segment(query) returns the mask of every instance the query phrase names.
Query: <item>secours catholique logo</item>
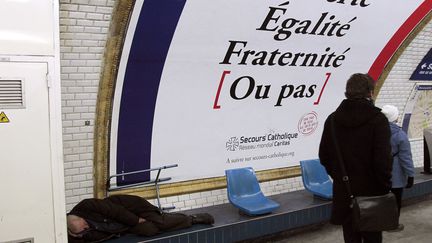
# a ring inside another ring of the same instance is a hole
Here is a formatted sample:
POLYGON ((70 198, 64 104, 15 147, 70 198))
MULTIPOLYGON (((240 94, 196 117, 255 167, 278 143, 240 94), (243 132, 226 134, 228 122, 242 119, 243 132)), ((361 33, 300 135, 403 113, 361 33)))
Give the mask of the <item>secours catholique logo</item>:
POLYGON ((239 141, 237 137, 231 137, 226 143, 226 147, 228 151, 236 151, 239 146, 239 141))
POLYGON ((226 145, 226 149, 229 151, 246 150, 266 148, 281 146, 289 146, 293 140, 298 139, 298 133, 293 133, 286 132, 282 133, 270 133, 262 135, 256 136, 250 136, 232 137, 227 140, 226 145))

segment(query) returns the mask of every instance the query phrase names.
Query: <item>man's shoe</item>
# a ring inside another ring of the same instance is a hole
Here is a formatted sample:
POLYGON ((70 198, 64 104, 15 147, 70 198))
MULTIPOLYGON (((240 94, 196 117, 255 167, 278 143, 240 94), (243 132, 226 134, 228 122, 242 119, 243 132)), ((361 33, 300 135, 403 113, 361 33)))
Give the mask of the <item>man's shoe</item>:
POLYGON ((214 222, 214 217, 211 215, 207 213, 199 213, 201 214, 197 214, 191 215, 192 220, 192 224, 213 224, 214 222))
POLYGON ((404 230, 404 225, 403 224, 399 224, 397 228, 393 230, 389 230, 386 232, 399 232, 404 230))

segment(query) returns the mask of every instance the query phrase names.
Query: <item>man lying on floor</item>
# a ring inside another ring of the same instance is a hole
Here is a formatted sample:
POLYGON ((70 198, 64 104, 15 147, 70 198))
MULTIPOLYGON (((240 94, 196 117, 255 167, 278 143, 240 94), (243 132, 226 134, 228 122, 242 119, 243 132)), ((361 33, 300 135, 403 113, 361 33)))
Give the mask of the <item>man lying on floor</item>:
POLYGON ((187 215, 179 213, 161 213, 159 209, 143 198, 131 195, 115 195, 102 199, 86 199, 77 204, 67 215, 67 225, 69 242, 98 242, 110 239, 125 233, 130 233, 145 236, 149 236, 168 231, 186 228, 190 227, 194 224, 214 224, 214 217, 207 213, 191 215, 187 215))

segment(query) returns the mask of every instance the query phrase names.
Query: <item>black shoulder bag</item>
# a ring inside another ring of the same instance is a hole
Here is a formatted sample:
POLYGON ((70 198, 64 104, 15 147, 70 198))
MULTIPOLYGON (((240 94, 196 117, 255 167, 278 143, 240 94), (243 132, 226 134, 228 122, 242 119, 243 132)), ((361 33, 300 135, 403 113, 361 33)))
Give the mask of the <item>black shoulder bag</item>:
POLYGON ((352 218, 354 230, 362 232, 374 232, 392 230, 398 228, 398 220, 399 218, 396 200, 394 194, 390 192, 384 195, 376 196, 354 196, 351 190, 349 178, 346 172, 340 149, 337 142, 333 115, 331 115, 331 124, 332 134, 340 167, 342 174, 342 179, 351 198, 352 218))

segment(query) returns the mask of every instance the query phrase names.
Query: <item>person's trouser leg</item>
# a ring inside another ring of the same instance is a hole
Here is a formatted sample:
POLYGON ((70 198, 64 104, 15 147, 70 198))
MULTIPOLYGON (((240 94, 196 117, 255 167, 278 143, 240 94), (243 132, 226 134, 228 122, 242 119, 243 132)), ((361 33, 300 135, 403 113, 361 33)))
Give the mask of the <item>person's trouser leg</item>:
POLYGON ((353 229, 353 225, 351 220, 348 220, 347 222, 342 225, 343 229, 344 242, 347 243, 382 243, 382 232, 358 232, 353 229))
POLYGON ((360 232, 361 236, 363 240, 363 243, 382 243, 382 232, 360 232))
POLYGON ((395 196, 397 203, 399 214, 400 215, 401 206, 401 202, 402 198, 403 188, 392 188, 391 191, 395 196))
POLYGON ((361 240, 361 236, 359 232, 355 232, 353 229, 352 222, 350 221, 348 222, 347 222, 342 225, 343 231, 344 242, 347 243, 362 243, 361 240))
POLYGON ((192 217, 179 213, 162 213, 164 214, 155 213, 148 214, 141 216, 147 221, 137 225, 128 230, 129 232, 134 234, 147 236, 151 236, 160 233, 168 231, 186 228, 191 227, 192 223, 192 217))
POLYGON ((157 225, 160 229, 164 231, 181 229, 191 227, 192 225, 192 218, 189 216, 184 214, 178 213, 164 213, 163 215, 162 213, 163 222, 157 225))
POLYGON ((152 236, 157 234, 161 232, 160 231, 156 225, 149 221, 145 221, 147 222, 140 223, 130 228, 128 231, 130 233, 142 236, 152 236))
POLYGON ((192 224, 192 218, 189 216, 184 214, 178 213, 163 213, 161 214, 154 214, 148 215, 144 218, 149 221, 156 225, 157 228, 162 231, 166 231, 179 229, 186 228, 190 227, 192 224))

